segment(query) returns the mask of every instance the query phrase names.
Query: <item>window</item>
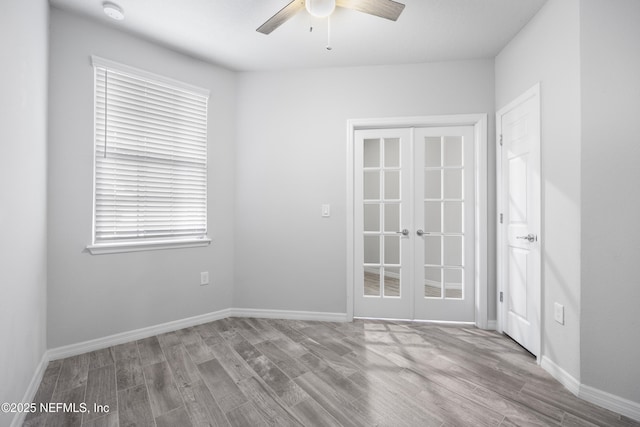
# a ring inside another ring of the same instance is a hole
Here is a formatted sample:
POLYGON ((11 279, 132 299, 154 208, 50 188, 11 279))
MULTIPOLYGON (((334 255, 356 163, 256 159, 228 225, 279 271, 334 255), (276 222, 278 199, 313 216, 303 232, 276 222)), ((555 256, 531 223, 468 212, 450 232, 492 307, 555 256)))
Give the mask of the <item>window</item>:
POLYGON ((138 70, 96 57, 92 57, 95 75, 94 219, 92 244, 87 248, 94 254, 205 245, 211 242, 207 237, 207 111, 208 91, 138 70))

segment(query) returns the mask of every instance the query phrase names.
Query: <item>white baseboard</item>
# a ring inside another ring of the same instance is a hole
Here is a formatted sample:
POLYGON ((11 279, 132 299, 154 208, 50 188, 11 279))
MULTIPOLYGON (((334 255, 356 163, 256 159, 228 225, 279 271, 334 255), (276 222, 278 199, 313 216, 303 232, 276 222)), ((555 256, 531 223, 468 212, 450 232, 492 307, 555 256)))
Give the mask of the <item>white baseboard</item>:
POLYGON ((224 309, 218 311, 169 322, 139 329, 120 333, 100 338, 69 345, 48 350, 49 360, 55 360, 85 353, 145 338, 163 333, 169 332, 200 324, 222 319, 231 316, 232 309, 224 309))
POLYGON ((558 381, 563 385, 572 393, 577 396, 578 396, 580 388, 580 382, 570 374, 546 356, 542 356, 541 362, 540 366, 550 374, 558 381))
MULTIPOLYGON (((38 364, 31 380, 22 400, 19 402, 32 402, 37 392, 49 362, 48 352, 44 352, 39 363, 38 364)), ((17 412, 12 421, 9 427, 19 427, 23 425, 27 412, 17 412)))
POLYGON ((496 330, 497 328, 497 320, 488 320, 487 323, 487 330, 496 330))
POLYGON ((347 313, 315 312, 301 311, 231 308, 187 318, 116 334, 52 349, 46 351, 47 361, 69 357, 148 337, 230 317, 246 317, 300 320, 309 320, 333 322, 347 322, 347 313))
POLYGON ((555 363, 545 356, 543 356, 541 362, 541 367, 544 369, 576 396, 584 400, 594 404, 638 421, 640 421, 640 403, 631 401, 616 395, 583 384, 555 363))
POLYGON ((298 320, 320 321, 333 322, 348 322, 347 313, 319 312, 302 311, 280 310, 258 309, 236 308, 232 308, 230 317, 243 317, 266 318, 275 319, 298 320))
POLYGON ((618 413, 635 420, 640 421, 640 403, 632 401, 595 388, 582 384, 580 386, 579 397, 587 401, 602 407, 618 413))
POLYGON ((388 321, 403 322, 419 323, 432 324, 453 325, 464 326, 475 326, 476 322, 457 321, 429 320, 425 319, 417 319, 395 318, 386 318, 372 317, 358 316, 353 319, 366 320, 388 321))

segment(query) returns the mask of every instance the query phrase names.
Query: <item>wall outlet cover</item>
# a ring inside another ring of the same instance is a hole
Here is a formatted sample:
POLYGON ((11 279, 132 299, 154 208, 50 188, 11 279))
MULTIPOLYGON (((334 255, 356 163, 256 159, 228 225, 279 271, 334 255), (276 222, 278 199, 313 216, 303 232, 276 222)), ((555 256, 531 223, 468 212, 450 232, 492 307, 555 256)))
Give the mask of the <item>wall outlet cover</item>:
POLYGON ((554 305, 554 317, 555 321, 563 325, 564 325, 564 307, 563 305, 556 302, 554 305))

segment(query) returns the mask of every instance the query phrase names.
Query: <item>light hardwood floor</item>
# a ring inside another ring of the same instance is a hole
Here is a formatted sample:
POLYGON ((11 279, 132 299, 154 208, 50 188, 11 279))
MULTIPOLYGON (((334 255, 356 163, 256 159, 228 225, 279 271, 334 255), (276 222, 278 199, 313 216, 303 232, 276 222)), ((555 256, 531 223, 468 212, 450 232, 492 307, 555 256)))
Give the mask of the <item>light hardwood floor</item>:
POLYGON ((94 403, 110 406, 109 414, 87 413, 30 414, 23 426, 106 427, 152 426, 157 427, 222 426, 510 426, 518 425, 609 426, 640 426, 637 422, 577 399, 537 365, 533 357, 509 339, 494 332, 465 327, 406 322, 362 321, 339 323, 229 318, 49 363, 36 396, 35 402, 84 402, 92 409, 94 403))

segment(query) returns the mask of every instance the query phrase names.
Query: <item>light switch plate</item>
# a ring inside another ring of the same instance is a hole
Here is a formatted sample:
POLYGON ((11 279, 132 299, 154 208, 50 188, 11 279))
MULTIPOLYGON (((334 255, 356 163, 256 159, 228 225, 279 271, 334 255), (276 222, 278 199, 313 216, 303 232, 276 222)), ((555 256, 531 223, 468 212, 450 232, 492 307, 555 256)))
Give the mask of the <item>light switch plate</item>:
POLYGON ((323 204, 321 207, 321 216, 324 217, 330 217, 330 205, 328 204, 323 204))
POLYGON ((555 321, 563 325, 564 325, 564 306, 556 302, 554 305, 554 317, 555 321))
POLYGON ((200 284, 201 286, 210 284, 209 283, 209 273, 207 272, 201 272, 200 284))

